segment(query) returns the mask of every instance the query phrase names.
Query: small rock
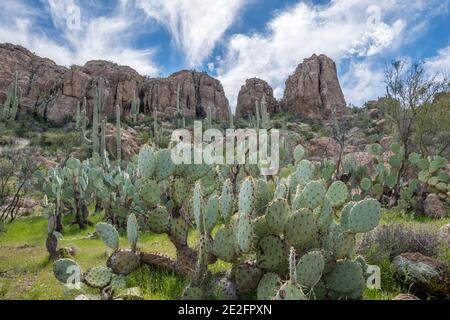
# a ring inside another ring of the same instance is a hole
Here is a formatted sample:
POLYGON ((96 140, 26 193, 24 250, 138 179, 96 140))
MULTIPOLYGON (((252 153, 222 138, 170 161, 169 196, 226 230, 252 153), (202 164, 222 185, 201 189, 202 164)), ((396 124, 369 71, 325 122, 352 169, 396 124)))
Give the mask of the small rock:
POLYGON ((380 144, 385 150, 388 149, 391 144, 392 144, 394 140, 392 136, 382 136, 384 137, 380 140, 380 144))
POLYGON ((419 253, 404 253, 394 258, 393 263, 394 274, 409 288, 420 297, 428 298, 429 296, 440 297, 450 297, 450 272, 447 266, 443 263, 432 258, 423 255, 419 253))
POLYGON ((378 130, 380 132, 384 132, 385 127, 386 123, 386 121, 387 120, 383 119, 376 122, 377 131, 378 130))
POLYGON ((411 300, 420 300, 419 298, 411 294, 400 294, 398 295, 391 300, 400 300, 404 301, 411 300))
POLYGON ((445 225, 439 229, 438 234, 439 239, 445 244, 448 244, 446 245, 450 246, 450 224, 447 224, 445 225))
POLYGON ((375 108, 376 109, 370 109, 368 112, 369 117, 373 119, 374 119, 378 118, 380 114, 380 110, 375 108))

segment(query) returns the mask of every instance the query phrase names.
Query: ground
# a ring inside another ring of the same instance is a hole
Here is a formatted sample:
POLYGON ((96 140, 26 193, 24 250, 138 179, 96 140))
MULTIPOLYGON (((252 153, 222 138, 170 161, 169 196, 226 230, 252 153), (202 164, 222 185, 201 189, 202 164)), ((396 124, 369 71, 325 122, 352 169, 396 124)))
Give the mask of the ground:
MULTIPOLYGON (((64 287, 54 278, 52 270, 52 264, 49 260, 44 244, 46 235, 47 221, 44 217, 34 216, 21 219, 8 226, 6 233, 0 235, 0 299, 51 300, 73 299, 72 295, 64 292, 64 287)), ((171 273, 145 267, 127 277, 127 282, 130 287, 139 286, 146 299, 155 300, 179 299, 189 280, 171 273)), ((65 238, 60 242, 61 246, 77 248, 76 259, 84 270, 95 265, 103 265, 111 252, 100 240, 89 239, 88 234, 94 232, 93 228, 80 232, 76 226, 66 227, 65 238)), ((382 290, 366 290, 364 299, 381 300, 389 300, 401 293, 406 293, 407 289, 403 288, 394 280, 390 267, 390 261, 385 261, 380 266, 382 273, 382 290)), ((141 234, 138 246, 143 250, 163 253, 174 256, 175 252, 174 248, 166 235, 141 234)), ((389 211, 384 211, 382 224, 395 222, 414 226, 419 225, 436 230, 443 225, 450 223, 450 219, 435 220, 411 218, 389 211)), ((450 265, 450 254, 446 251, 441 260, 450 265)), ((216 271, 225 269, 225 264, 219 263, 211 267, 216 271)), ((127 247, 126 237, 121 236, 121 247, 127 247)), ((92 217, 92 221, 101 221, 101 216, 92 217)), ((192 234, 190 240, 194 239, 196 235, 192 234)))

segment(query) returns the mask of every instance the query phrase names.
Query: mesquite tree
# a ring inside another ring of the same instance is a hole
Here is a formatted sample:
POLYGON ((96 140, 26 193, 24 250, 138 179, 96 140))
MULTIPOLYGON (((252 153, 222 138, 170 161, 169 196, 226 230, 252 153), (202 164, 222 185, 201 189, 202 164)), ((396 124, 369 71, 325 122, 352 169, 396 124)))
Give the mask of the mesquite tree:
POLYGON ((404 175, 408 165, 408 158, 414 150, 413 132, 423 114, 422 107, 433 104, 437 95, 445 90, 448 85, 446 78, 439 74, 436 74, 430 77, 424 67, 424 63, 414 63, 409 65, 404 61, 399 60, 391 63, 385 70, 385 81, 387 88, 387 115, 398 139, 404 150, 401 165, 397 177, 397 186, 400 185, 401 180, 404 175))

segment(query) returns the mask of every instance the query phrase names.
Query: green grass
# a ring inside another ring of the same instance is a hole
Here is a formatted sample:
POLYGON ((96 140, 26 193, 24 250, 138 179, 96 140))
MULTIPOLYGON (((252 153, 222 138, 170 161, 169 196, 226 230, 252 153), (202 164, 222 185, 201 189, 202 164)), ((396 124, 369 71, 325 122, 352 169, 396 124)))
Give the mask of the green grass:
MULTIPOLYGON (((73 295, 64 291, 64 287, 54 278, 50 261, 44 245, 46 236, 47 220, 41 217, 28 217, 16 221, 7 227, 6 233, 0 234, 0 299, 51 300, 72 299, 73 295)), ((159 270, 146 266, 126 278, 129 287, 139 286, 146 300, 170 300, 179 299, 189 280, 173 273, 159 270)), ((84 270, 97 265, 104 265, 111 252, 100 240, 92 239, 88 235, 94 231, 93 227, 81 232, 76 225, 69 226, 70 220, 65 220, 65 238, 59 242, 61 247, 74 247, 76 251, 75 259, 84 270)), ((381 281, 382 290, 366 290, 363 298, 371 300, 389 300, 401 293, 408 293, 408 289, 400 286, 394 277, 389 259, 377 264, 381 269, 381 281)), ((157 235, 146 233, 140 236, 139 247, 142 251, 163 253, 170 256, 175 256, 175 250, 167 235, 157 235)), ((423 218, 411 218, 407 216, 402 216, 392 211, 385 211, 382 220, 382 224, 400 223, 411 225, 424 225, 435 230, 445 224, 450 223, 450 219, 434 220, 423 218)), ((230 268, 230 264, 219 261, 210 267, 211 272, 218 272, 230 268)), ((450 248, 442 249, 439 259, 450 264, 450 248)), ((194 230, 189 236, 188 242, 194 247, 197 236, 194 230)), ((121 234, 121 247, 128 247, 127 238, 121 234)), ((103 217, 99 215, 91 217, 92 222, 101 221, 103 217)))
MULTIPOLYGON (((6 233, 0 235, 0 299, 37 300, 61 300, 72 298, 64 293, 64 287, 53 277, 52 264, 49 260, 44 244, 47 225, 46 219, 37 217, 21 219, 8 226, 6 233)), ((179 299, 188 280, 172 273, 153 269, 146 267, 126 278, 129 287, 140 286, 146 299, 179 299)), ((88 239, 89 232, 93 232, 93 228, 80 232, 76 226, 66 227, 65 239, 60 242, 60 246, 76 248, 76 260, 84 270, 96 265, 104 265, 111 252, 100 240, 88 239)), ((159 236, 146 234, 141 237, 140 248, 145 251, 161 252, 173 256, 175 251, 167 236, 159 236)), ((121 247, 127 247, 127 239, 121 235, 121 247)), ((93 217, 93 221, 97 220, 101 217, 93 217)))

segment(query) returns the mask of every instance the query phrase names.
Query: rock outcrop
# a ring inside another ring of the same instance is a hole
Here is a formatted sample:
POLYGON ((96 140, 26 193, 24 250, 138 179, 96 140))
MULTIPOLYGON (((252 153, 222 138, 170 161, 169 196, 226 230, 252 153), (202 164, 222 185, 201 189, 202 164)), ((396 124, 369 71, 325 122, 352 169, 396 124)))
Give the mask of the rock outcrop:
POLYGON ((279 108, 278 101, 274 98, 273 89, 266 81, 256 78, 247 79, 245 85, 242 86, 238 96, 236 112, 236 116, 241 118, 245 118, 251 115, 255 115, 255 103, 262 101, 263 97, 265 97, 267 105, 267 111, 271 114, 277 112, 279 108))
POLYGON ((32 113, 57 123, 63 124, 66 119, 71 119, 75 114, 77 105, 85 96, 88 101, 88 112, 92 107, 92 103, 98 78, 103 77, 105 81, 106 104, 105 113, 113 119, 115 107, 118 103, 123 109, 123 114, 127 114, 131 107, 131 102, 135 96, 140 102, 141 112, 152 113, 155 107, 162 116, 171 117, 176 109, 177 86, 181 87, 180 97, 183 113, 189 117, 203 117, 206 113, 206 109, 210 107, 214 118, 220 120, 228 119, 229 113, 229 105, 222 86, 220 82, 204 73, 185 71, 178 72, 167 78, 148 79, 140 75, 130 67, 122 66, 106 61, 91 61, 82 66, 74 66, 67 68, 58 65, 49 59, 41 58, 22 47, 10 44, 0 44, 0 104, 4 101, 6 92, 14 73, 18 72, 19 84, 23 93, 23 97, 20 108, 25 111, 32 113))
POLYGON ((310 58, 305 60, 297 68, 293 75, 290 76, 286 82, 286 87, 282 104, 282 110, 298 114, 302 117, 312 119, 329 119, 333 108, 336 110, 337 115, 342 115, 347 113, 346 102, 338 80, 336 66, 333 60, 324 55, 314 55, 310 58))
POLYGON ((177 89, 180 84, 180 105, 186 117, 190 117, 205 118, 208 108, 211 108, 213 118, 219 120, 224 120, 229 118, 230 109, 224 90, 220 81, 211 77, 205 73, 194 72, 186 70, 183 70, 173 74, 167 78, 159 79, 149 79, 144 84, 140 94, 142 98, 143 109, 147 113, 157 107, 160 111, 164 110, 168 116, 174 115, 176 109, 177 89))

